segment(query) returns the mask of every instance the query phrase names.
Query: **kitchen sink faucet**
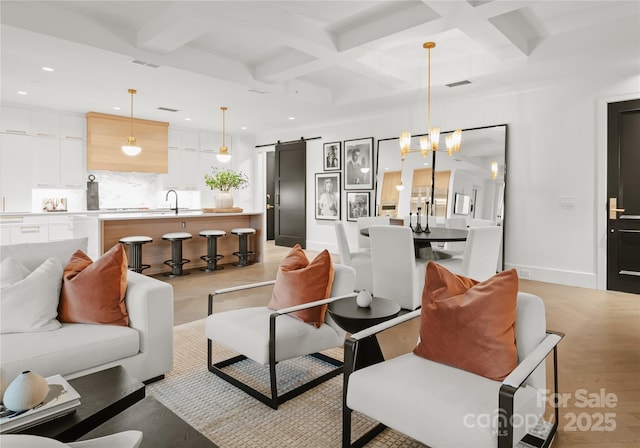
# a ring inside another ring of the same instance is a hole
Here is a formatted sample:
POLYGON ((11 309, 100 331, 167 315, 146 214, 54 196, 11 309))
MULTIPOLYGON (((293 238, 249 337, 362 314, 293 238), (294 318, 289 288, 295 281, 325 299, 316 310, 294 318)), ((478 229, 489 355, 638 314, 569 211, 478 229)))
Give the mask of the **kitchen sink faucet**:
MULTIPOLYGON (((176 216, 178 213, 178 195, 176 191, 172 189, 170 190, 168 190, 166 195, 165 199, 168 203, 169 193, 173 192, 175 195, 175 210, 176 216)), ((174 209, 170 207, 170 211, 174 209)))

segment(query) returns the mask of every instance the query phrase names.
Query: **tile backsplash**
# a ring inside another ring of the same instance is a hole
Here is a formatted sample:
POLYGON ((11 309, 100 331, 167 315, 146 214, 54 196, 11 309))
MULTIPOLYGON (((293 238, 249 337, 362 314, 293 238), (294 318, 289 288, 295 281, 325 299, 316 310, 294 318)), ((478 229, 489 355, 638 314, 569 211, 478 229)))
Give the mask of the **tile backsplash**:
MULTIPOLYGON (((99 203, 100 209, 134 208, 168 208, 175 205, 173 196, 169 198, 171 203, 165 201, 166 191, 163 186, 159 175, 151 173, 136 173, 101 171, 93 171, 92 173, 99 185, 99 203)), ((67 198, 67 210, 72 211, 86 211, 86 189, 33 189, 32 194, 32 212, 42 212, 42 200, 51 197, 59 197, 63 196, 67 198)), ((200 208, 200 193, 196 191, 178 191, 180 208, 200 208)))

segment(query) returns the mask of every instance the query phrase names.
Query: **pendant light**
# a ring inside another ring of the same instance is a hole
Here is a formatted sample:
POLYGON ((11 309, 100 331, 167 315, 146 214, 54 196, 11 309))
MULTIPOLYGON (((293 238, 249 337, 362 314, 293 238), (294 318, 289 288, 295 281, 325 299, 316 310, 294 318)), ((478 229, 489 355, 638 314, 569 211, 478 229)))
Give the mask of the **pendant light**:
POLYGON ((128 91, 131 95, 131 103, 130 110, 131 108, 130 125, 130 135, 128 136, 127 143, 121 147, 123 153, 129 156, 135 156, 139 155, 142 149, 137 143, 135 136, 133 134, 133 95, 138 92, 134 89, 128 89, 128 91))
POLYGON ((228 150, 227 146, 225 144, 225 113, 228 108, 224 106, 220 108, 222 112, 222 145, 219 149, 219 151, 216 155, 217 160, 222 163, 228 163, 231 159, 231 155, 228 150))
MULTIPOLYGON (((422 156, 426 157, 431 150, 432 154, 432 170, 431 193, 431 203, 434 203, 434 177, 436 168, 435 165, 436 160, 435 153, 439 150, 440 128, 435 127, 431 128, 431 50, 436 47, 435 42, 425 42, 422 47, 427 50, 428 54, 427 103, 427 123, 428 135, 420 137, 420 149, 411 149, 411 133, 407 131, 402 131, 399 138, 401 159, 403 162, 407 154, 411 152, 421 152, 422 156)), ((445 137, 445 141, 447 153, 452 156, 454 152, 459 152, 461 146, 462 130, 458 129, 445 137)), ((395 187, 399 190, 405 188, 401 183, 395 187)))

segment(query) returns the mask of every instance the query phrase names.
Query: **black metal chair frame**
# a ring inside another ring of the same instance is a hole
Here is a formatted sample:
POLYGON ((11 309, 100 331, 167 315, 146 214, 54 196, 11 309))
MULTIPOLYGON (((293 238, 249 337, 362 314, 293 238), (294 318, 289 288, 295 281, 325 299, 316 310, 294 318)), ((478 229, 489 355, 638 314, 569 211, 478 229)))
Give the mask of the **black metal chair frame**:
POLYGON ((255 235, 255 231, 251 233, 233 233, 239 237, 239 250, 233 253, 238 259, 237 263, 232 263, 236 266, 247 266, 251 264, 250 257, 254 256, 254 251, 248 251, 248 235, 255 235))
POLYGON ((183 265, 192 261, 189 259, 182 258, 182 242, 185 240, 190 239, 193 237, 170 238, 164 238, 163 236, 163 240, 171 241, 171 259, 163 262, 167 266, 171 267, 171 271, 164 274, 170 277, 180 276, 189 274, 189 272, 183 272, 183 265))
MULTIPOLYGON (((345 342, 344 359, 343 410, 342 448, 361 448, 371 441, 384 430, 387 426, 381 423, 377 424, 355 441, 351 441, 351 423, 352 411, 347 405, 347 396, 349 376, 356 370, 359 346, 362 340, 373 337, 377 334, 399 324, 420 316, 421 310, 416 310, 353 335, 345 342)), ((498 402, 499 408, 499 422, 497 448, 513 448, 513 431, 512 418, 514 410, 514 396, 516 391, 541 363, 545 361, 548 355, 553 351, 553 367, 554 397, 557 396, 558 388, 557 353, 557 343, 544 354, 544 355, 525 377, 515 387, 503 383, 500 389, 498 402)), ((537 448, 547 448, 551 445, 557 430, 559 419, 559 406, 554 406, 554 421, 549 432, 544 440, 529 434, 524 437, 523 441, 537 448)), ((561 340, 564 336, 564 333, 547 330, 547 335, 559 335, 561 340)))
POLYGON ((152 242, 152 241, 124 241, 126 242, 119 241, 124 245, 129 246, 129 262, 128 269, 138 273, 142 273, 144 269, 147 269, 151 267, 149 264, 142 264, 142 247, 144 244, 152 242))
MULTIPOLYGON (((338 375, 343 372, 343 361, 331 357, 321 353, 306 354, 336 367, 320 376, 281 395, 278 395, 275 357, 276 349, 276 324, 277 318, 299 310, 322 305, 338 299, 351 296, 334 297, 279 311, 275 311, 270 315, 269 330, 269 359, 270 395, 267 395, 223 371, 223 368, 247 359, 245 355, 240 355, 214 363, 212 357, 212 339, 207 339, 208 363, 208 370, 263 403, 275 410, 283 403, 338 375)), ((208 306, 208 315, 213 314, 213 307, 214 297, 220 294, 275 284, 275 280, 248 285, 240 287, 223 289, 209 293, 208 306)))

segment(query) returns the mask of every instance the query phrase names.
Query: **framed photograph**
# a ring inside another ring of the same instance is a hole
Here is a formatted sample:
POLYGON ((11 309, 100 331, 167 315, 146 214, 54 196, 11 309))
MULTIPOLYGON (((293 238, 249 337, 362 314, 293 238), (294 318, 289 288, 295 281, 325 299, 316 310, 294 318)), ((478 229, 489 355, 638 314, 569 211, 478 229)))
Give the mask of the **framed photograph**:
POLYGON ((340 172, 330 172, 328 173, 315 173, 315 180, 316 206, 315 219, 322 220, 340 220, 341 203, 340 196, 340 172))
POLYGON ((367 191, 363 192, 350 191, 346 192, 347 214, 347 221, 356 221, 360 217, 366 217, 370 216, 370 192, 367 191))
POLYGON ((373 137, 367 138, 348 140, 344 141, 345 179, 344 190, 360 190, 373 188, 373 168, 372 164, 373 156, 373 137))
POLYGON ((323 164, 324 168, 324 171, 332 171, 341 169, 341 142, 332 142, 330 143, 325 143, 323 146, 323 152, 324 160, 323 164))

